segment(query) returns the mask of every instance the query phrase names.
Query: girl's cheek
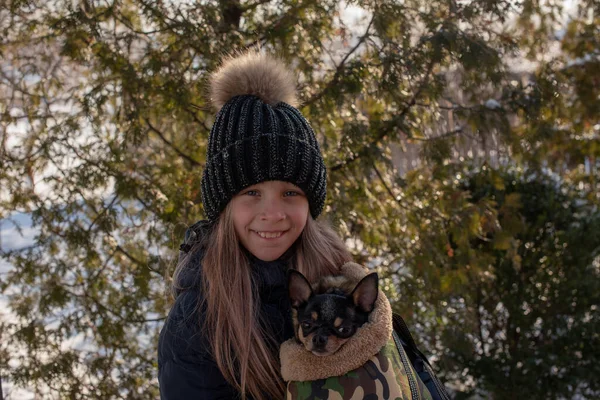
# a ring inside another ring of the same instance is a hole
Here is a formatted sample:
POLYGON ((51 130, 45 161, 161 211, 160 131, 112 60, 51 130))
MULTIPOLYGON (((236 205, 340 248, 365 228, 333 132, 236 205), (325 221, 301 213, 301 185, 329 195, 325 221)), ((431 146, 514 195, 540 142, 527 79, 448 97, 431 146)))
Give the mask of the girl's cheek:
POLYGON ((254 213, 252 204, 247 204, 249 203, 242 201, 238 201, 233 210, 233 215, 236 220, 240 222, 244 221, 251 218, 253 214, 254 213))
POLYGON ((305 197, 301 197, 299 196, 293 200, 290 204, 291 208, 292 208, 298 211, 296 212, 302 212, 306 209, 307 211, 309 207, 308 202, 305 197))
POLYGON ((249 196, 245 196, 247 197, 240 199, 239 204, 241 209, 245 210, 246 211, 250 211, 254 209, 259 205, 259 201, 256 199, 249 196))

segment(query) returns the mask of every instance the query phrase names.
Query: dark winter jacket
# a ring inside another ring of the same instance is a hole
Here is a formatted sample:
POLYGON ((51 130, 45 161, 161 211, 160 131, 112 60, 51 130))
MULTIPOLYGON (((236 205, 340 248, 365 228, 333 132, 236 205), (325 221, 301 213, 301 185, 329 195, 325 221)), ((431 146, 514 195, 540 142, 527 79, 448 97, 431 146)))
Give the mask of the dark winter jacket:
MULTIPOLYGON (((210 353, 210 346, 201 330, 202 310, 198 311, 198 300, 202 294, 200 289, 202 248, 190 255, 190 260, 182 274, 180 284, 183 288, 177 295, 175 302, 161 331, 159 339, 158 356, 160 395, 162 400, 173 400, 234 399, 239 397, 237 392, 224 378, 210 353)), ((262 320, 266 321, 266 330, 276 342, 277 346, 293 336, 286 277, 287 263, 282 259, 271 262, 265 262, 250 256, 252 269, 259 283, 262 320)), ((189 250, 190 238, 186 232, 186 242, 182 247, 183 252, 189 250)))

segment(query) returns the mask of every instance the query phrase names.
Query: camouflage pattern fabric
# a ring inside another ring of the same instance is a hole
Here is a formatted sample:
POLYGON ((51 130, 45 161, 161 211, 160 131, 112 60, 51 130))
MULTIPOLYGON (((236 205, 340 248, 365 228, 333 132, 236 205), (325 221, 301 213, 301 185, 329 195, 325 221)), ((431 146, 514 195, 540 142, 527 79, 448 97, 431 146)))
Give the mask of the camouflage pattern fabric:
MULTIPOLYGON (((380 352, 374 356, 361 367, 342 376, 334 377, 312 381, 298 382, 288 382, 286 398, 290 400, 357 400, 361 399, 372 400, 388 399, 397 400, 411 400, 415 399, 432 400, 431 395, 420 379, 410 363, 408 372, 404 366, 399 351, 391 338, 380 352), (408 373, 416 384, 416 393, 411 393, 408 373)), ((402 349, 404 359, 409 360, 402 349)))

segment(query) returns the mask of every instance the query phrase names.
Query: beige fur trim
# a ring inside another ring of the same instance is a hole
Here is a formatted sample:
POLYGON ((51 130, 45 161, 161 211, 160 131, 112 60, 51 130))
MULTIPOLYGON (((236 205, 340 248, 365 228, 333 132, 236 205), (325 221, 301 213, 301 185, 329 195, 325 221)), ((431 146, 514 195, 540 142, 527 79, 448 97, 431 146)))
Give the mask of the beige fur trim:
MULTIPOLYGON (((392 312, 390 304, 383 292, 379 290, 378 297, 373 311, 370 315, 369 321, 360 328, 336 353, 326 357, 317 356, 307 350, 293 338, 283 343, 280 348, 281 371, 284 381, 309 381, 342 375, 363 365, 384 346, 392 335, 392 312)), ((341 274, 359 280, 367 274, 367 270, 361 265, 350 262, 341 266, 341 274)))
POLYGON ((210 76, 210 92, 211 100, 215 108, 219 109, 229 100, 238 95, 250 94, 258 96, 265 102, 273 106, 282 101, 293 106, 297 106, 296 93, 296 81, 293 74, 282 61, 268 54, 262 53, 256 49, 252 49, 244 53, 241 53, 225 58, 220 68, 210 76))

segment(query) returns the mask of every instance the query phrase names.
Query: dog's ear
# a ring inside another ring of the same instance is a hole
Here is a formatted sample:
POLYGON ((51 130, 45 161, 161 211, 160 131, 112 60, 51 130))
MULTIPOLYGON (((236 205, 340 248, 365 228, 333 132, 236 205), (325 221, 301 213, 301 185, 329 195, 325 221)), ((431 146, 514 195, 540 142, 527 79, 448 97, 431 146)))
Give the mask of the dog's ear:
POLYGON ((288 287, 289 295, 292 307, 297 309, 301 305, 307 302, 313 293, 310 284, 303 274, 296 270, 290 269, 288 272, 288 287))
POLYGON ((365 312, 371 312, 373 309, 378 296, 378 273, 371 273, 365 277, 357 284, 352 293, 351 296, 354 303, 359 309, 365 312))

